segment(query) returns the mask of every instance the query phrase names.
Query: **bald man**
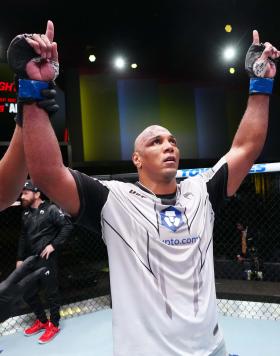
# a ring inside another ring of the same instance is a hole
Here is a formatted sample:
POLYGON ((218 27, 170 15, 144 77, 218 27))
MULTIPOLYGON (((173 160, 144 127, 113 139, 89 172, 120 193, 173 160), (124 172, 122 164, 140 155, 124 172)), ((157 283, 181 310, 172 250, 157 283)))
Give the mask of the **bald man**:
MULTIPOLYGON (((235 193, 261 151, 266 137, 268 121, 269 101, 276 69, 271 59, 280 57, 280 52, 269 43, 260 44, 258 32, 254 31, 252 44, 246 56, 246 68, 250 76, 250 94, 247 107, 230 149, 211 170, 195 177, 186 179, 178 184, 175 177, 179 162, 179 149, 172 133, 166 128, 154 125, 147 128, 135 139, 135 149, 132 158, 139 175, 139 180, 136 184, 113 181, 99 181, 80 172, 71 170, 64 166, 57 140, 46 113, 35 104, 24 105, 24 145, 28 168, 34 182, 48 196, 72 216, 75 222, 93 231, 101 233, 108 250, 113 311, 113 330, 114 356, 157 356, 161 355, 176 356, 228 356, 221 330, 218 324, 213 263, 213 227, 215 214, 227 197, 235 193), (44 132, 44 141, 40 140, 38 132, 44 132)), ((49 21, 44 35, 34 34, 26 37, 26 41, 43 61, 27 61, 25 69, 29 79, 46 80, 55 75, 52 61, 58 60, 57 45, 54 41, 54 25, 49 21)))

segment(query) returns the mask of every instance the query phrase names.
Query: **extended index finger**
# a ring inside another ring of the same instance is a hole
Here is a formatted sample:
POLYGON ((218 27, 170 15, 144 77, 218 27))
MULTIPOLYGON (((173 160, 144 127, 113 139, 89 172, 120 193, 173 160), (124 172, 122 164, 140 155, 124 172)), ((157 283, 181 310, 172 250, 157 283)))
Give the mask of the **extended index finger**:
POLYGON ((46 29, 46 33, 45 34, 48 38, 51 43, 53 42, 54 36, 54 25, 52 21, 50 20, 48 20, 46 29))
POLYGON ((253 44, 257 45, 260 44, 259 35, 258 31, 257 30, 253 30, 253 44))

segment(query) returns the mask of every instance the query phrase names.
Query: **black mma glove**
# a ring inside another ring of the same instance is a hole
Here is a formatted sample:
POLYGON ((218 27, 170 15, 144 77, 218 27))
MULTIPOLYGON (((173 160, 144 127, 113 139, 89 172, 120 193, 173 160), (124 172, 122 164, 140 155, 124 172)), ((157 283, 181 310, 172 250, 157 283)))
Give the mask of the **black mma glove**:
POLYGON ((15 118, 15 120, 19 126, 22 126, 22 122, 23 104, 37 102, 38 106, 42 108, 50 115, 56 112, 59 108, 55 100, 56 93, 54 83, 53 81, 47 82, 43 81, 29 80, 26 70, 26 66, 29 61, 33 61, 39 63, 47 62, 52 66, 54 74, 53 80, 55 80, 59 72, 59 66, 58 62, 44 59, 38 56, 31 46, 27 43, 26 39, 27 37, 32 38, 32 34, 23 34, 15 37, 10 44, 7 51, 7 60, 9 65, 16 75, 16 86, 18 89, 18 112, 15 118))
POLYGON ((46 62, 46 61, 50 63, 53 69, 54 73, 52 80, 56 79, 59 73, 59 63, 55 61, 51 60, 47 60, 40 57, 27 42, 25 39, 27 38, 31 38, 34 36, 31 34, 22 34, 15 37, 11 42, 8 48, 7 53, 7 61, 9 65, 15 74, 21 79, 30 79, 27 74, 26 70, 26 66, 29 61, 32 60, 39 63, 42 62, 46 62))
POLYGON ((249 94, 253 95, 254 94, 264 94, 268 95, 272 94, 273 86, 273 78, 264 78, 267 68, 267 64, 270 62, 275 64, 274 60, 270 58, 264 59, 260 59, 262 54, 265 49, 265 45, 261 43, 259 44, 253 44, 249 48, 246 55, 245 62, 245 69, 250 77, 250 81, 249 94))
POLYGON ((13 271, 9 277, 0 284, 0 322, 4 321, 11 316, 13 305, 41 278, 48 278, 49 272, 46 267, 44 267, 37 269, 36 268, 39 258, 39 256, 31 256, 25 260, 21 266, 13 271))
POLYGON ((31 46, 26 42, 25 38, 33 35, 23 34, 15 37, 11 42, 8 48, 7 53, 7 61, 9 65, 13 71, 19 78, 28 78, 26 71, 26 65, 29 61, 38 56, 31 46))

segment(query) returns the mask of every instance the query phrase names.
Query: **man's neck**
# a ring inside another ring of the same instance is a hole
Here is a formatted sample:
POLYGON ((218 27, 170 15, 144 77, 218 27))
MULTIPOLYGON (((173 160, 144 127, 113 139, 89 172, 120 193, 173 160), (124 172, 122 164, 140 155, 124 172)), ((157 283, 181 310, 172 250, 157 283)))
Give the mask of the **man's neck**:
POLYGON ((43 201, 40 199, 38 200, 36 200, 31 206, 31 208, 37 209, 39 207, 43 201))
POLYGON ((168 182, 163 182, 165 181, 160 182, 150 181, 149 179, 145 179, 141 178, 139 180, 140 185, 141 185, 149 191, 156 195, 166 195, 176 193, 177 185, 175 177, 172 181, 168 182))

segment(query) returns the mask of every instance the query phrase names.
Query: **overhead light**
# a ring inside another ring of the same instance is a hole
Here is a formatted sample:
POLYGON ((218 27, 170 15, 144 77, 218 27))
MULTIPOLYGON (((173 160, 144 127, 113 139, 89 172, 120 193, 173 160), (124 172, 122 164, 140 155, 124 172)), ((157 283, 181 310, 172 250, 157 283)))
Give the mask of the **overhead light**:
POLYGON ((139 66, 135 63, 133 63, 132 65, 131 63, 131 68, 135 69, 139 66))
POLYGON ((89 61, 91 62, 95 62, 96 58, 95 55, 91 54, 89 56, 89 61))
POLYGON ((117 57, 114 62, 115 67, 119 69, 123 69, 125 66, 125 60, 121 57, 117 57))
POLYGON ((232 74, 236 73, 235 72, 235 68, 234 67, 230 67, 229 69, 229 73, 232 74))
POLYGON ((228 33, 232 32, 232 26, 229 24, 228 23, 225 27, 225 31, 228 33))
POLYGON ((227 47, 224 51, 223 53, 224 59, 228 61, 233 59, 236 55, 236 51, 234 47, 230 46, 231 47, 227 47))

